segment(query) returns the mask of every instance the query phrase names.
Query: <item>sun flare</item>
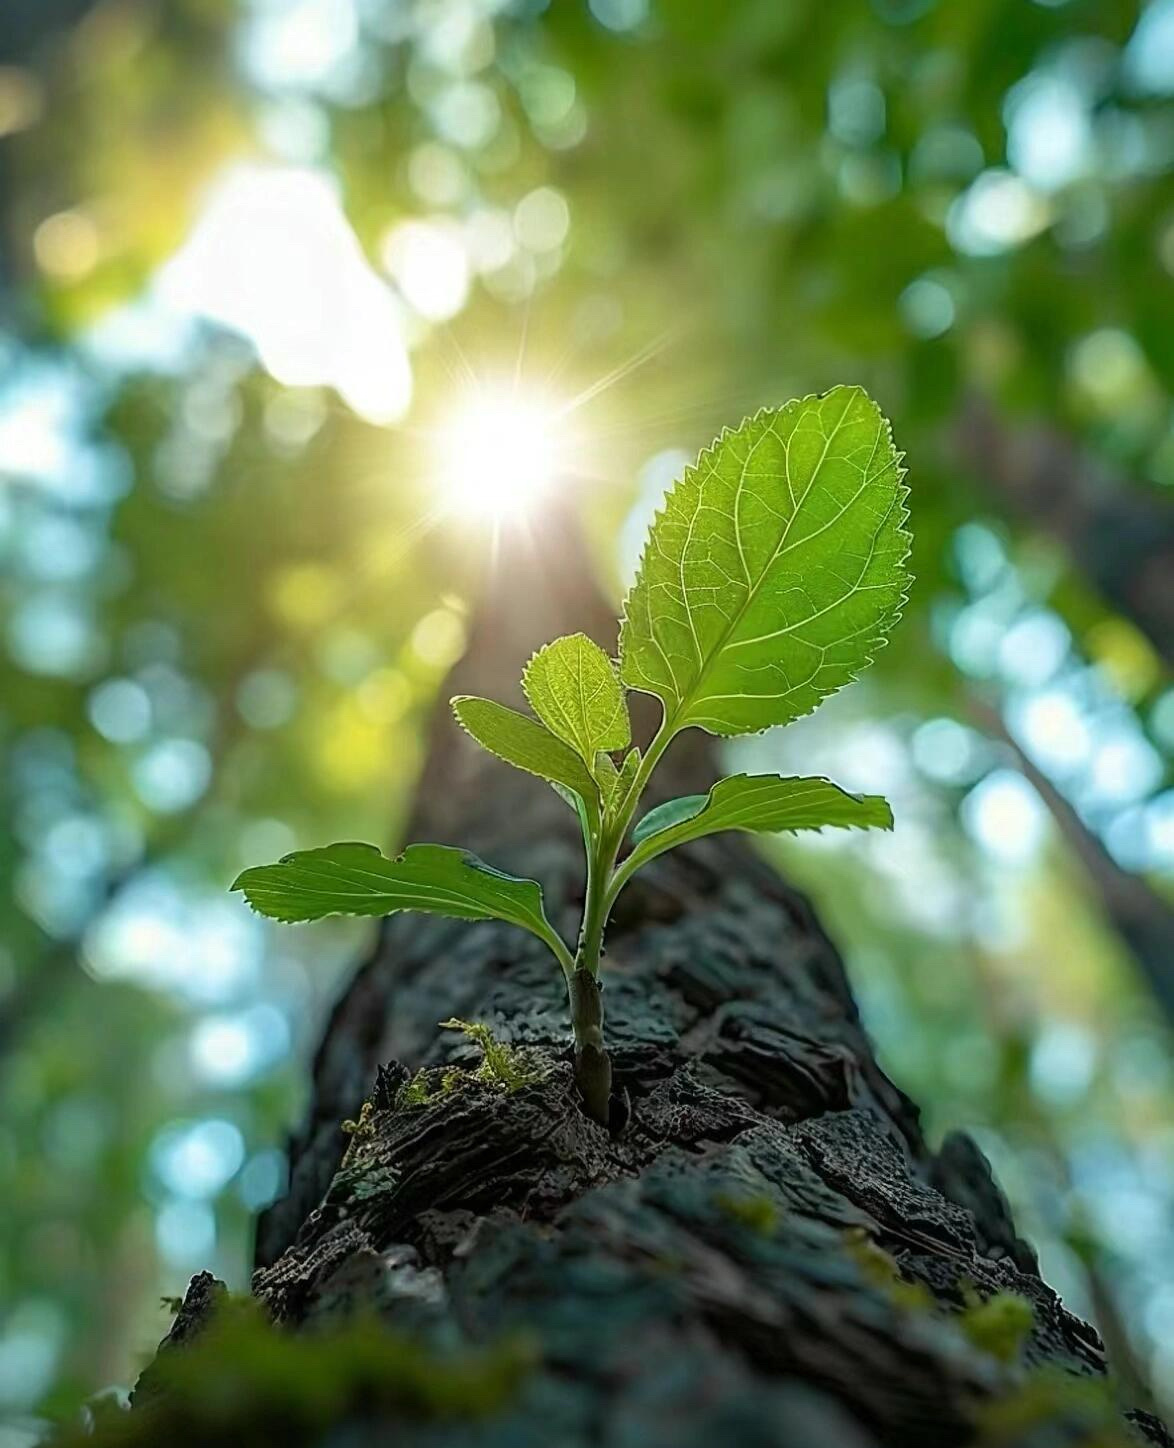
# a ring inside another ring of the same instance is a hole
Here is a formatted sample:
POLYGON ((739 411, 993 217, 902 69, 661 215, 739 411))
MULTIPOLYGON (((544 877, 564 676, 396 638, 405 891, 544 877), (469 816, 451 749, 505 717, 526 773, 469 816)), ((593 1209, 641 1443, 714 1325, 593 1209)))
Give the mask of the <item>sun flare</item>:
POLYGON ((522 517, 551 488, 560 471, 567 441, 560 409, 547 398, 506 389, 482 389, 463 400, 435 431, 439 487, 450 510, 497 520, 522 517))

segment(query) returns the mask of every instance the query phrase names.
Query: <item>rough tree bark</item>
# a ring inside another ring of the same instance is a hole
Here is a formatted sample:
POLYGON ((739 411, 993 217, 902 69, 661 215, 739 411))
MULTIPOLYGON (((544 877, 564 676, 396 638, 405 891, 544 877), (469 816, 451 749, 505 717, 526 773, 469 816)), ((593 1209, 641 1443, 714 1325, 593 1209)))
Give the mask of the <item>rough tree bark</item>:
MULTIPOLYGON (((627 892, 610 933, 606 972, 607 1037, 632 1115, 618 1136, 587 1119, 573 1092, 563 982, 537 942, 505 927, 399 917, 389 922, 332 1016, 315 1064, 313 1111, 292 1152, 291 1191, 260 1222, 254 1292, 278 1321, 298 1328, 362 1305, 429 1342, 491 1343, 521 1331, 535 1342, 537 1359, 505 1415, 474 1426, 396 1426, 386 1442, 485 1445, 775 1445, 796 1448, 942 1445, 977 1441, 983 1403, 1018 1401, 1018 1416, 983 1442, 1089 1442, 1054 1394, 1042 1414, 1028 1390, 1045 1364, 1082 1378, 1106 1371, 1098 1335, 1066 1310, 1043 1281, 980 1152, 963 1134, 930 1151, 913 1105, 877 1066, 836 953, 804 899, 736 837, 718 837, 667 855, 627 892), (470 1062, 471 1048, 436 1022, 453 1014, 488 1022, 501 1039, 534 1049, 547 1074, 512 1094, 471 1083, 419 1105, 397 1105, 396 1093, 416 1066, 470 1062), (1022 1295, 1035 1317, 1022 1359, 1009 1367, 966 1335, 963 1302, 1002 1291, 1022 1295), (348 1141, 339 1123, 362 1117, 348 1141)), ((551 790, 496 763, 458 732, 440 708, 410 837, 469 845, 498 865, 542 879, 553 918, 570 932, 582 899, 575 821, 551 790)), ((576 545, 544 541, 542 560, 511 558, 485 605, 453 688, 502 697, 534 645, 579 627, 614 646, 614 621, 591 587, 576 545)), ((665 793, 701 787, 709 759, 703 746, 667 758, 665 793)), ((208 1278, 198 1279, 175 1332, 189 1334, 209 1299, 208 1278)), ((1157 1422, 1137 1413, 1125 1433, 1168 1444, 1157 1422)))

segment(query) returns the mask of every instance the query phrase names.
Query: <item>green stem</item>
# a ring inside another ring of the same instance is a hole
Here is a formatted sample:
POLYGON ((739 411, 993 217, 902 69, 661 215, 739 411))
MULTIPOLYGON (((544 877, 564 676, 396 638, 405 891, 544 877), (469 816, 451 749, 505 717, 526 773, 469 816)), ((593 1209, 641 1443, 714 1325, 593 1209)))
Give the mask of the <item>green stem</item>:
POLYGON ((587 1114, 602 1125, 608 1125, 612 1074, 611 1062, 603 1042, 603 1007, 598 975, 605 911, 606 890, 614 854, 608 859, 609 837, 602 834, 596 841, 586 840, 587 872, 584 909, 577 947, 571 971, 567 975, 569 1005, 574 1037, 574 1075, 587 1114))
POLYGON ((598 978, 605 926, 625 867, 616 870, 616 858, 647 782, 673 734, 669 720, 664 719, 650 744, 615 819, 603 828, 596 848, 588 848, 586 889, 583 918, 573 968, 568 974, 568 991, 575 1044, 575 1078, 589 1115, 602 1124, 607 1125, 612 1075, 611 1063, 603 1041, 603 1004, 598 978))
POLYGON ((665 716, 641 762, 615 824, 615 846, 612 852, 612 866, 619 848, 630 826, 637 806, 655 768, 676 731, 674 723, 665 716))
POLYGON ((631 852, 621 864, 614 871, 610 879, 604 902, 605 913, 609 915, 620 893, 633 876, 647 860, 638 849, 631 852))
POLYGON ((672 736, 673 729, 665 718, 650 744, 615 819, 603 830, 597 851, 589 854, 585 906, 575 965, 597 975, 608 914, 616 893, 613 888, 617 855, 630 826, 636 808, 650 777, 672 736))
POLYGON ((601 837, 598 848, 589 859, 588 863, 584 910, 575 961, 576 968, 585 970, 594 976, 598 975, 604 925, 606 920, 605 907, 607 887, 611 872, 611 862, 608 858, 608 840, 601 837))
POLYGON ((603 1010, 601 986, 596 976, 584 968, 577 968, 569 979, 568 990, 575 1043, 574 1070, 575 1079, 588 1114, 602 1125, 608 1126, 612 1078, 612 1065, 603 1040, 603 1010))

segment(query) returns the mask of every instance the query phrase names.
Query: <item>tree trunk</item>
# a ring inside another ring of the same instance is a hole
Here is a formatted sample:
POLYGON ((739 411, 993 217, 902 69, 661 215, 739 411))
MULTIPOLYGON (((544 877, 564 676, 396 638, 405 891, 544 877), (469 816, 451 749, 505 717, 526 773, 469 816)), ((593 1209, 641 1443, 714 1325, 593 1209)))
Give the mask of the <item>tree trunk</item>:
MULTIPOLYGON (((962 1134, 929 1151, 914 1106, 877 1066, 836 953, 804 900, 737 837, 719 836, 664 856, 627 891, 610 931, 605 965, 606 1035, 631 1114, 617 1135, 587 1119, 573 1090, 566 1004, 560 973, 535 940, 505 926, 395 917, 333 1013, 315 1064, 311 1119, 293 1149, 290 1193, 260 1223, 254 1293, 278 1322, 298 1327, 366 1306, 422 1343, 487 1345, 523 1335, 535 1358, 507 1408, 478 1423, 387 1426, 387 1434, 344 1441, 483 1445, 776 1445, 794 1448, 942 1445, 975 1441, 985 1402, 1003 1401, 1020 1425, 992 1442, 1078 1443, 1085 1410, 1035 1371, 1050 1364, 1064 1383, 1105 1373, 1101 1342, 1045 1285, 979 1150, 962 1134), (489 1023, 499 1039, 529 1049, 544 1075, 514 1092, 461 1075, 427 1101, 404 1105, 400 1090, 416 1067, 473 1065, 476 1051, 436 1023, 452 1014, 489 1023), (1032 1309, 1026 1343, 990 1327, 998 1311, 973 1305, 998 1293, 1018 1294, 1032 1309), (360 1118, 348 1140, 339 1123, 360 1118)), ((440 707, 410 837, 467 845, 497 865, 542 880, 552 920, 572 932, 583 893, 576 822, 552 790, 499 764, 463 737, 440 707)), ((452 688, 504 697, 533 646, 580 627, 611 647, 615 632, 570 531, 542 543, 542 561, 515 554, 500 569, 452 688)), ((701 737, 666 760, 665 793, 702 788, 709 757, 701 737)), ((175 1330, 185 1335, 210 1292, 203 1277, 175 1330)), ((1134 1414, 1139 1441, 1169 1442, 1156 1421, 1134 1414)))

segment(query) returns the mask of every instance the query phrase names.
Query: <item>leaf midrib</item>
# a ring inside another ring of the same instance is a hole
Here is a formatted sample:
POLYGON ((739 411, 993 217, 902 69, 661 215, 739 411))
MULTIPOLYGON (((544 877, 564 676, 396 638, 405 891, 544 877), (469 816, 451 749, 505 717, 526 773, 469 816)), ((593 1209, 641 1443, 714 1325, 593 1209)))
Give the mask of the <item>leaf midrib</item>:
MULTIPOLYGON (((718 641, 711 649, 709 657, 701 667, 690 690, 689 703, 695 701, 701 685, 715 661, 720 656, 737 624, 748 610, 770 571, 778 561, 796 517, 804 504, 826 460, 831 443, 840 430, 853 403, 860 394, 853 389, 840 417, 826 439, 820 459, 813 471, 812 477, 800 500, 795 505, 772 557, 761 571, 758 579, 749 589, 741 607, 727 624, 718 641)), ((765 437, 765 433, 755 443, 742 468, 731 516, 737 539, 736 511, 745 480, 746 469, 754 450, 765 437)), ((683 714, 687 713, 685 700, 681 699, 671 717, 666 716, 666 727, 674 732, 683 714)), ((687 591, 683 596, 691 630, 696 638, 687 591)), ((785 444, 785 462, 789 463, 789 445, 785 444)), ((690 524, 690 533, 700 506, 698 505, 690 524)), ((682 560, 686 551, 682 547, 682 560)), ((766 431, 773 433, 773 426, 766 431)))
MULTIPOLYGON (((422 898, 441 900, 482 913, 486 908, 485 902, 466 895, 454 886, 430 881, 397 881, 380 872, 328 859, 321 859, 311 864, 303 862, 283 867, 295 877, 291 881, 287 875, 284 889, 294 885, 300 893, 335 898, 377 898, 391 900, 415 892, 422 898), (333 875, 338 879, 338 885, 326 885, 333 875), (364 886, 364 880, 374 881, 376 885, 364 886), (299 872, 309 879, 297 880, 299 872), (321 884, 312 883, 316 876, 321 884)), ((508 893, 498 889, 493 892, 496 903, 520 915, 531 916, 534 907, 511 899, 508 893)), ((281 894, 283 887, 280 882, 254 887, 254 894, 281 894)), ((537 889, 537 882, 518 879, 519 884, 533 884, 537 889)), ((462 862, 464 868, 476 870, 477 866, 462 862)), ((537 918, 544 913, 539 903, 537 918)))

